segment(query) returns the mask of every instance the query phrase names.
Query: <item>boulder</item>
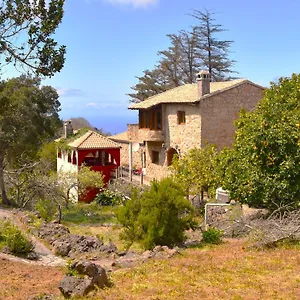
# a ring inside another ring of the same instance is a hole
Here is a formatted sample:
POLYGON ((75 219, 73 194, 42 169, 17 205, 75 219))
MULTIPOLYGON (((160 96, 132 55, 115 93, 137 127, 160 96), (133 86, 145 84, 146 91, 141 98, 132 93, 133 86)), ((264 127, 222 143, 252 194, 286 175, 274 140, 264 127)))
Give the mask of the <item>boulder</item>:
POLYGON ((80 277, 72 276, 67 276, 69 275, 64 276, 59 285, 59 289, 64 297, 68 298, 73 297, 82 297, 95 288, 93 287, 95 286, 102 288, 109 285, 109 281, 107 277, 106 271, 101 267, 89 261, 80 261, 75 263, 70 267, 78 273, 80 277))
POLYGON ((84 236, 71 234, 67 234, 60 237, 52 243, 54 247, 54 251, 57 255, 66 256, 71 256, 69 257, 76 256, 77 253, 78 254, 89 252, 99 249, 103 244, 103 242, 98 238, 90 236, 84 236))
POLYGON ((43 222, 40 226, 38 230, 38 236, 46 241, 51 244, 60 237, 66 235, 70 233, 69 229, 66 227, 60 224, 50 223, 43 222))
POLYGON ((93 283, 101 288, 103 288, 109 284, 105 269, 89 261, 79 261, 79 262, 74 263, 73 268, 79 273, 77 274, 86 275, 93 278, 93 283))
POLYGON ((116 246, 113 242, 109 242, 108 244, 104 245, 101 246, 99 250, 102 252, 109 253, 117 253, 118 251, 117 247, 116 246))
POLYGON ((59 285, 59 289, 65 298, 76 297, 82 297, 92 290, 93 290, 94 286, 92 279, 88 277, 84 278, 79 278, 72 276, 65 275, 61 281, 59 285))

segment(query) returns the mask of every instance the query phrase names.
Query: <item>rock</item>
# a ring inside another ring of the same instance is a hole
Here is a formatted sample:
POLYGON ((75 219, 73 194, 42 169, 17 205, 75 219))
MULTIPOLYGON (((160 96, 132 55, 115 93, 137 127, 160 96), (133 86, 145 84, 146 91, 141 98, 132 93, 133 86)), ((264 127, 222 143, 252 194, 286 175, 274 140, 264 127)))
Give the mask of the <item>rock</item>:
POLYGON ((184 242, 183 246, 187 248, 192 247, 194 247, 200 244, 200 240, 196 240, 188 239, 184 242))
POLYGON ((60 237, 65 235, 70 234, 70 232, 68 228, 60 224, 51 223, 47 223, 45 222, 41 224, 38 230, 38 236, 43 239, 44 239, 49 243, 51 244, 60 237))
POLYGON ((94 286, 92 278, 78 278, 73 276, 69 276, 65 275, 61 281, 58 288, 65 298, 76 297, 82 297, 86 295, 92 290, 93 290, 94 286))
POLYGON ((70 267, 74 270, 80 275, 84 275, 84 277, 64 276, 59 285, 59 289, 63 295, 63 296, 67 298, 79 296, 82 297, 84 296, 93 289, 95 285, 101 288, 110 285, 107 277, 106 272, 102 267, 95 264, 89 261, 80 261, 75 263, 70 267))
POLYGON ((53 251, 56 254, 54 255, 64 256, 68 256, 69 252, 70 252, 72 247, 70 243, 70 242, 63 240, 64 241, 60 241, 56 240, 58 241, 54 241, 53 246, 54 246, 53 251))
POLYGON ((79 253, 79 254, 93 251, 94 250, 100 249, 103 244, 103 243, 99 238, 88 236, 84 236, 71 234, 67 234, 60 237, 55 241, 53 242, 54 250, 57 255, 74 257, 75 256, 79 253))
POLYGON ((7 254, 11 254, 11 252, 8 246, 6 246, 2 248, 1 252, 7 254))
POLYGON ((163 251, 163 247, 159 245, 155 247, 152 251, 155 253, 163 251))
POLYGON ((37 260, 38 258, 37 252, 36 254, 34 251, 30 251, 32 252, 29 252, 26 256, 27 259, 32 260, 37 260))
POLYGON ((148 250, 144 252, 143 252, 142 256, 144 259, 148 259, 153 257, 153 252, 149 250, 148 250))
POLYGON ((86 275, 93 278, 93 283, 102 288, 108 285, 109 283, 106 273, 106 271, 102 267, 95 264, 89 261, 80 261, 76 263, 75 263, 73 267, 79 274, 86 275))
POLYGON ((118 250, 115 244, 111 242, 110 242, 106 245, 102 245, 99 250, 102 252, 109 253, 117 253, 118 250))

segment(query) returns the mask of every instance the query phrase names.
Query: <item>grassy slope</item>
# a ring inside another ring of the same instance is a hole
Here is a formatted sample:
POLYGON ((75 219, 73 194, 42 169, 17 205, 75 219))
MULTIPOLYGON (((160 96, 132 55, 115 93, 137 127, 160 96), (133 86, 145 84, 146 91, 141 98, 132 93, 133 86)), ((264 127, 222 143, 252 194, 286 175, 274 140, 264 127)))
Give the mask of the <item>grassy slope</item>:
POLYGON ((243 248, 244 242, 233 240, 225 244, 208 249, 189 249, 183 255, 164 261, 152 260, 136 268, 119 270, 111 275, 112 280, 115 285, 111 288, 99 291, 95 294, 91 295, 89 299, 208 299, 300 299, 300 254, 298 249, 279 249, 264 251, 250 251, 243 248))

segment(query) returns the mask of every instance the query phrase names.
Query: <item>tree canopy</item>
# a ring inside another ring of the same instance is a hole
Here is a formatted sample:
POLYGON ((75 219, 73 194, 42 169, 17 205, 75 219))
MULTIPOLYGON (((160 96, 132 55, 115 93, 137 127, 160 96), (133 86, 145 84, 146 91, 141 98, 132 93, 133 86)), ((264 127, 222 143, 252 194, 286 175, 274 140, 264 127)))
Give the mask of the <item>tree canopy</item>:
POLYGON ((158 52, 159 60, 153 70, 143 70, 143 76, 136 77, 139 83, 130 88, 134 91, 128 94, 131 102, 138 102, 143 101, 149 97, 181 85, 195 82, 196 78, 196 73, 203 69, 207 69, 211 74, 213 81, 219 81, 231 79, 231 73, 237 73, 232 69, 236 61, 229 59, 230 47, 233 41, 219 39, 219 35, 226 30, 222 25, 216 23, 214 17, 214 13, 208 10, 200 11, 196 10, 190 15, 196 20, 196 24, 192 26, 190 31, 182 30, 175 34, 168 34, 167 36, 170 40, 170 45, 168 49, 158 52))
POLYGON ((7 64, 13 64, 16 68, 28 71, 32 71, 38 75, 51 76, 60 71, 64 65, 66 48, 65 46, 60 46, 52 37, 62 20, 64 11, 63 10, 64 0, 0 0, 0 71, 7 64))
POLYGON ((237 128, 236 136, 233 149, 231 153, 227 153, 225 168, 224 187, 231 191, 231 197, 239 200, 253 206, 264 207, 272 209, 289 206, 292 207, 299 207, 300 193, 300 80, 300 75, 293 74, 290 78, 281 78, 277 84, 271 82, 271 86, 266 92, 255 111, 251 112, 243 112, 236 124, 237 128))
POLYGON ((49 86, 40 86, 40 81, 39 79, 22 76, 20 77, 0 82, 0 187, 2 194, 2 200, 4 204, 9 204, 9 200, 7 199, 3 173, 5 168, 10 167, 17 168, 27 163, 31 158, 35 157, 40 146, 45 142, 54 138, 57 131, 61 126, 61 122, 58 115, 60 104, 56 90, 49 86))

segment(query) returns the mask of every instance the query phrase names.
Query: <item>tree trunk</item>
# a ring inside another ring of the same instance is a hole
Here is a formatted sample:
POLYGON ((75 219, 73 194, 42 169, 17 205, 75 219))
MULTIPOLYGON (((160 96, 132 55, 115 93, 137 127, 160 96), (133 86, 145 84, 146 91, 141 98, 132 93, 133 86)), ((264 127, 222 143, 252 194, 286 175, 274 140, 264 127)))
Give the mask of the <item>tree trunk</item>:
POLYGON ((0 187, 2 200, 2 204, 10 206, 14 206, 14 202, 8 199, 6 192, 6 190, 4 180, 4 158, 3 154, 0 154, 0 187))

